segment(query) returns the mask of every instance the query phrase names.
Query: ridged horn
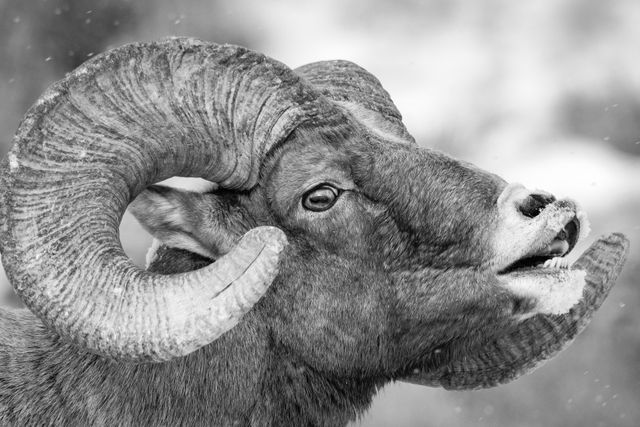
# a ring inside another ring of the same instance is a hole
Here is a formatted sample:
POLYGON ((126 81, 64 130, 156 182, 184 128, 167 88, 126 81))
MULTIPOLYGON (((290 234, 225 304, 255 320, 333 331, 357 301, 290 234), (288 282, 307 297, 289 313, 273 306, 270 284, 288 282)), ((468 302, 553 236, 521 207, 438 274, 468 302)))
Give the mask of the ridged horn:
POLYGON ((598 240, 580 256, 571 268, 588 272, 582 300, 565 315, 538 315, 522 322, 518 328, 488 344, 469 352, 459 359, 451 362, 437 370, 421 372, 401 380, 403 381, 430 386, 441 386, 445 388, 458 390, 486 388, 509 382, 531 371, 566 347, 587 326, 596 310, 600 307, 614 284, 625 262, 630 242, 621 234, 615 233, 598 240))
POLYGON ((117 228, 127 204, 148 185, 174 175, 202 177, 225 188, 246 190, 255 186, 264 153, 283 140, 300 122, 328 114, 326 103, 291 70, 279 62, 240 47, 210 44, 192 39, 170 39, 162 42, 129 44, 93 58, 52 86, 27 113, 17 132, 14 146, 2 166, 1 244, 4 265, 11 282, 28 307, 63 338, 104 356, 145 361, 163 361, 186 354, 207 344, 234 325, 267 289, 277 272, 278 255, 285 245, 284 233, 274 227, 251 230, 231 253, 203 270, 170 276, 148 273, 133 265, 121 248, 117 228))
POLYGON ((387 91, 383 87, 378 79, 366 70, 354 63, 342 60, 334 60, 310 63, 295 69, 294 72, 299 75, 325 97, 329 99, 348 112, 371 133, 387 141, 415 144, 415 140, 408 132, 402 121, 402 117, 387 91))

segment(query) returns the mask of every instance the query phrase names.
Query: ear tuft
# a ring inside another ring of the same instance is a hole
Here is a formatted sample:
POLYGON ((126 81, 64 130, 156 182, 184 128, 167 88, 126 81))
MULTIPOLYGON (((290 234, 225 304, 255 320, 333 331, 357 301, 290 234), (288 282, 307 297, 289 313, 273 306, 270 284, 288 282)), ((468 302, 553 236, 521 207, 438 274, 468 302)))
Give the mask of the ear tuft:
POLYGON ((129 206, 129 210, 140 223, 155 239, 168 246, 187 250, 211 259, 216 258, 213 250, 204 245, 199 236, 198 226, 202 224, 202 206, 203 199, 201 194, 159 185, 153 185, 144 190, 129 206))
POLYGON ((157 185, 153 185, 144 190, 129 206, 129 209, 136 219, 149 231, 176 227, 180 228, 184 221, 183 203, 181 201, 182 190, 178 190, 173 188, 157 185))

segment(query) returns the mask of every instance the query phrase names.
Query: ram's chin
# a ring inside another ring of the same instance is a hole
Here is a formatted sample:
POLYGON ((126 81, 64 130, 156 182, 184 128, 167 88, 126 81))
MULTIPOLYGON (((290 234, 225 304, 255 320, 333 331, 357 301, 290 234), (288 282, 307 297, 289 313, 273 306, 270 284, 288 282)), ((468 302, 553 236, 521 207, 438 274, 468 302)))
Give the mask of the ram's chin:
POLYGON ((500 277, 508 288, 515 294, 522 297, 533 298, 537 302, 532 312, 528 313, 523 317, 529 317, 536 314, 565 314, 575 305, 579 302, 583 294, 583 289, 586 283, 586 272, 581 270, 575 270, 553 266, 547 267, 543 266, 529 267, 516 270, 500 275, 500 277))

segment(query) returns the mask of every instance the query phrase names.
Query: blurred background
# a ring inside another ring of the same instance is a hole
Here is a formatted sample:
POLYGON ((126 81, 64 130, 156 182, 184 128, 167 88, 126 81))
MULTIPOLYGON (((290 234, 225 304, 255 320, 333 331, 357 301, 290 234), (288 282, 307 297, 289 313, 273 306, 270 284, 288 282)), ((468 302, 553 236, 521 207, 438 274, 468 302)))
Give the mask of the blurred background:
MULTIPOLYGON (((578 199, 590 216, 593 232, 586 244, 602 233, 622 230, 633 241, 630 258, 620 280, 588 329, 569 348, 534 373, 501 388, 471 392, 451 392, 399 383, 387 386, 378 394, 371 408, 354 426, 639 426, 640 417, 640 147, 640 2, 633 0, 539 0, 531 3, 502 0, 334 0, 312 1, 123 0, 103 1, 71 0, 0 0, 0 154, 5 156, 22 115, 48 85, 95 54, 123 43, 179 35, 244 45, 294 67, 322 59, 348 59, 364 67, 378 77, 403 113, 406 125, 422 146, 436 147, 514 181, 578 199)), ((141 265, 150 239, 127 213, 120 228, 124 248, 141 265)), ((4 276, 0 277, 0 303, 20 305, 4 276)))

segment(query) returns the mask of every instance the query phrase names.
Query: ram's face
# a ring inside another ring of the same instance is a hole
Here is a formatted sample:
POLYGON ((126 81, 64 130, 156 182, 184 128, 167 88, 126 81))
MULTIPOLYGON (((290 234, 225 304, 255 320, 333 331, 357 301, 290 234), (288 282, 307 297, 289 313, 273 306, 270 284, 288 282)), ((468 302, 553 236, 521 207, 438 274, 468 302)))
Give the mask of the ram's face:
MULTIPOLYGON (((265 305, 280 327, 276 328, 284 342, 326 369, 375 369, 389 363, 409 363, 428 352, 474 332, 454 330, 456 322, 462 324, 471 316, 492 315, 491 310, 503 303, 511 271, 539 265, 550 259, 566 255, 578 238, 579 219, 572 202, 558 202, 550 195, 507 184, 497 176, 434 151, 353 136, 349 133, 331 134, 313 131, 299 131, 266 163, 264 184, 240 200, 258 225, 275 225, 286 232, 290 244, 282 259, 279 275, 266 299, 265 305), (488 287, 495 300, 478 303, 482 311, 461 303, 473 299, 479 287, 488 287)), ((525 297, 521 306, 513 308, 524 316, 529 308, 525 297)), ((532 278, 544 277, 546 268, 528 272, 532 278)))
POLYGON ((274 214, 278 225, 304 241, 307 247, 338 256, 346 261, 353 259, 372 264, 386 271, 413 270, 427 268, 486 268, 493 262, 494 254, 490 245, 498 224, 497 200, 506 184, 498 177, 439 153, 410 146, 386 146, 371 140, 350 141, 308 132, 299 134, 293 143, 284 148, 271 174, 267 189, 269 208, 274 214))

